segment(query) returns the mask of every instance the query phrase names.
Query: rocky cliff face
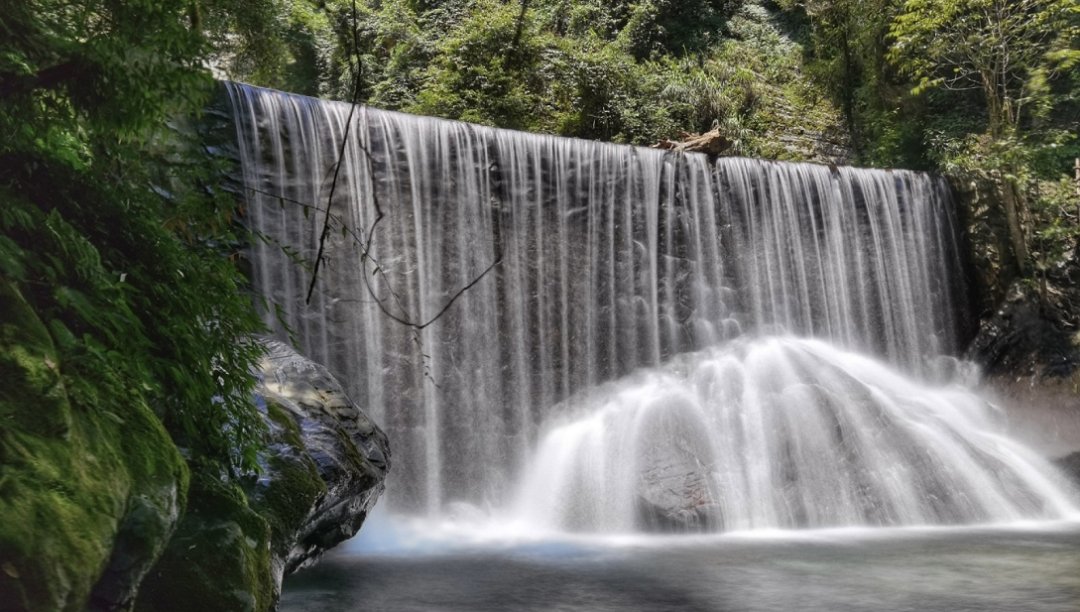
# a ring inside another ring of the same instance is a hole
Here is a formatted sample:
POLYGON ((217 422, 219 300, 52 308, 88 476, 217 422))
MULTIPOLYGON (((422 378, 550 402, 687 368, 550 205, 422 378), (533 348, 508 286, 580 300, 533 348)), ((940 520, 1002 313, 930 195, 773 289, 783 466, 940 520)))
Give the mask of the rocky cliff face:
POLYGON ((382 491, 390 455, 386 436, 345 394, 339 382, 322 366, 308 360, 281 342, 266 341, 267 354, 261 362, 256 402, 268 425, 266 446, 259 458, 261 472, 236 485, 202 474, 193 480, 189 508, 165 553, 144 583, 139 595, 137 609, 157 611, 205 610, 256 611, 271 609, 276 605, 283 576, 315 561, 325 551, 356 534, 382 491))
POLYGON ((1076 335, 1080 327, 1080 251, 1073 247, 1055 255, 1033 251, 1032 258, 1038 265, 1029 278, 1024 278, 1016 268, 997 190, 988 183, 952 181, 964 223, 964 234, 969 266, 968 283, 971 295, 970 329, 960 331, 971 336, 967 357, 981 366, 988 377, 1032 381, 1052 381, 1071 377, 1080 365, 1080 351, 1076 335))
POLYGON ((126 388, 122 375, 99 363, 92 384, 88 384, 77 360, 66 360, 43 321, 12 283, 0 282, 0 487, 0 610, 114 610, 130 608, 137 586, 163 548, 179 518, 188 482, 188 468, 146 400, 126 388), (116 397, 102 398, 94 393, 100 388, 119 393, 116 397))
POLYGON ((1073 333, 1061 309, 1045 300, 1036 288, 1018 281, 1012 285, 998 307, 981 320, 978 332, 969 347, 968 356, 982 366, 987 376, 1018 380, 1025 379, 1032 382, 1068 378, 1080 367, 1080 354, 1073 333))
POLYGON ((973 307, 967 318, 973 324, 971 341, 965 357, 978 365, 982 371, 984 388, 1007 409, 1014 433, 1052 457, 1059 457, 1080 448, 1080 255, 1074 247, 1052 261, 1044 260, 1044 254, 1036 253, 1034 258, 1040 262, 1032 278, 1022 279, 1009 263, 1007 232, 990 186, 955 184, 965 220, 973 307))

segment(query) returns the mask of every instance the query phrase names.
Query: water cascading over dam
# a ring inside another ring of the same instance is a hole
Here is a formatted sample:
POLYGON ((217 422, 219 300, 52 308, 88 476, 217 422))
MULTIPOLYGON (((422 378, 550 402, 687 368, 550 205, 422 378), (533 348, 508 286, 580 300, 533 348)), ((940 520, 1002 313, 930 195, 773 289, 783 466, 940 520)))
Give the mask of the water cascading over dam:
POLYGON ((454 501, 510 508, 518 516, 563 529, 620 530, 640 527, 643 481, 664 488, 670 465, 645 465, 650 456, 670 464, 671 448, 693 446, 694 479, 694 519, 707 529, 956 522, 1061 516, 1073 510, 1048 464, 993 432, 991 409, 969 391, 932 382, 942 355, 955 354, 965 306, 957 223, 946 183, 919 173, 721 158, 529 134, 396 113, 230 84, 248 223, 262 239, 252 247, 253 283, 271 304, 266 322, 281 333, 287 325, 306 355, 329 366, 388 433, 396 460, 388 493, 391 509, 434 513, 454 501), (322 262, 310 304, 304 304, 329 205, 331 214, 322 262))

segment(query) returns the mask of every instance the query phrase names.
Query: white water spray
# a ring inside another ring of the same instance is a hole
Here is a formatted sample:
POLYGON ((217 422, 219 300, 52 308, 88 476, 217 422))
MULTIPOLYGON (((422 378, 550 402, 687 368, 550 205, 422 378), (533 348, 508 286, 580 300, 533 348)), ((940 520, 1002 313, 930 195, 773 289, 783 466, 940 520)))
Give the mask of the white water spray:
POLYGON ((931 386, 905 376, 875 360, 810 339, 768 338, 685 355, 663 368, 645 370, 567 404, 568 414, 554 423, 543 437, 521 484, 513 516, 540 529, 621 532, 652 528, 675 530, 740 530, 812 527, 958 524, 1065 518, 1077 512, 1060 477, 1043 458, 1000 433, 994 408, 961 386, 931 386))

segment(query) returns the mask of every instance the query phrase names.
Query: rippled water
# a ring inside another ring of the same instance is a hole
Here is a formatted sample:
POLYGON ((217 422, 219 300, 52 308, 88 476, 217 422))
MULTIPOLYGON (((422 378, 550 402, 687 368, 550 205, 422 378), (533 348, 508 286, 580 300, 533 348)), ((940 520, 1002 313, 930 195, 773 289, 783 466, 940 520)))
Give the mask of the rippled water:
POLYGON ((702 611, 990 611, 1059 612, 1080 610, 1080 522, 974 528, 928 528, 800 531, 689 537, 579 538, 514 538, 498 533, 463 535, 452 530, 437 538, 439 527, 431 525, 425 537, 387 542, 371 531, 362 540, 326 557, 321 564, 286 580, 281 610, 293 612, 323 610, 432 611, 702 611))

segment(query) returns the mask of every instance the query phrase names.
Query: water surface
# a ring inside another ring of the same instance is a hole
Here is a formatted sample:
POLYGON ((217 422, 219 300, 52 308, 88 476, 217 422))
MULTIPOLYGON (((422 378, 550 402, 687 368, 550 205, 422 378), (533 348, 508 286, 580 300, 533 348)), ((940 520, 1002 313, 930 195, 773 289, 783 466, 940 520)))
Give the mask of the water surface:
POLYGON ((693 612, 801 610, 810 611, 988 611, 1059 612, 1080 610, 1080 523, 977 528, 852 529, 717 536, 522 539, 516 542, 453 540, 418 542, 407 548, 355 545, 327 556, 320 564, 286 580, 281 609, 291 612, 323 610, 434 611, 680 611, 693 612))

